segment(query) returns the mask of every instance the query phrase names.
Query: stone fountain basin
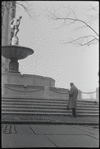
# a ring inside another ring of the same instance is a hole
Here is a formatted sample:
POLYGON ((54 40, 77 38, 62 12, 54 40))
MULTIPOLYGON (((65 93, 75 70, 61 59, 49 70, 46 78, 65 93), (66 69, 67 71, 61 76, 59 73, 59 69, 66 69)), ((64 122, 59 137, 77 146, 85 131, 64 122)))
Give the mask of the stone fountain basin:
POLYGON ((19 60, 19 59, 23 59, 27 57, 27 56, 32 54, 35 52, 30 48, 29 48, 21 46, 8 45, 6 46, 2 46, 2 54, 5 58, 10 59, 14 59, 12 58, 19 60))

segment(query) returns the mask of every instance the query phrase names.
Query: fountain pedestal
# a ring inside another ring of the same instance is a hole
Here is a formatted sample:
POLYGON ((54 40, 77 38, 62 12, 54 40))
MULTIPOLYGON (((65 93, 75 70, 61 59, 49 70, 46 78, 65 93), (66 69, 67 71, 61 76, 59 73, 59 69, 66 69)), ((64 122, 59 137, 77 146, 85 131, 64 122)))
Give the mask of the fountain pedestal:
POLYGON ((9 72, 15 73, 19 73, 19 64, 17 60, 18 59, 13 59, 13 57, 9 63, 9 72))

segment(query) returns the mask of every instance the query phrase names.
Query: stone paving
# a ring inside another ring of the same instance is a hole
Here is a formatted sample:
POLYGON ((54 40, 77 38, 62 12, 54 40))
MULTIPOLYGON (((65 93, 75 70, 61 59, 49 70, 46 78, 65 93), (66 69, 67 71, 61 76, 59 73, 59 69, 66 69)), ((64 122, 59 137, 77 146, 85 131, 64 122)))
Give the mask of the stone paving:
POLYGON ((73 116, 73 118, 70 116, 52 116, 40 115, 42 116, 36 115, 17 115, 11 116, 13 115, 8 116, 4 116, 3 114, 2 119, 3 121, 7 120, 10 121, 8 120, 15 121, 25 121, 40 122, 55 122, 55 123, 59 122, 63 123, 62 122, 67 124, 68 123, 77 123, 75 122, 80 123, 86 123, 84 122, 89 123, 95 123, 99 124, 99 118, 98 116, 96 117, 89 116, 85 117, 87 116, 83 117, 85 116, 81 117, 82 116, 75 118, 73 116))
POLYGON ((9 125, 5 126, 3 123, 2 128, 2 148, 6 148, 25 147, 99 147, 99 129, 96 128, 96 129, 89 127, 84 126, 58 125, 13 125, 9 125), (8 127, 8 131, 7 129, 8 127))
POLYGON ((62 116, 37 116, 33 115, 35 116, 2 116, 2 120, 5 121, 5 120, 10 121, 30 121, 34 122, 30 124, 24 123, 26 124, 2 124, 2 146, 3 148, 28 147, 99 147, 99 117, 80 117, 74 118, 62 116), (75 125, 75 122, 77 122, 85 124, 86 125, 75 125), (89 122, 95 124, 96 121, 98 124, 98 125, 88 125, 89 122), (65 124, 58 125, 57 122, 62 122, 62 120, 65 124), (55 122, 55 124, 49 123, 52 122, 50 121, 55 122), (45 124, 45 122, 50 122, 47 124, 45 124), (41 124, 41 122, 44 122, 44 124, 41 124), (71 125, 70 126, 68 122, 70 122, 71 125), (37 122, 37 124, 33 123, 36 122, 37 122), (85 122, 87 122, 87 126, 86 124, 85 122))

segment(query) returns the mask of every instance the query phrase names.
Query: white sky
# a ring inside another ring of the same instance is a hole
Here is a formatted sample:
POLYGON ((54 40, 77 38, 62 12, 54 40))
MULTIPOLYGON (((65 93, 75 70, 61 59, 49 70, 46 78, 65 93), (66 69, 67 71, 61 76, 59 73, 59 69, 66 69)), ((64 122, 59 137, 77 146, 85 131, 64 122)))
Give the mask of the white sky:
MULTIPOLYGON (((63 21, 57 21, 53 20, 51 14, 47 11, 53 12, 57 9, 60 8, 59 9, 56 14, 59 15, 63 15, 63 17, 66 13, 66 9, 68 6, 72 8, 76 7, 75 8, 76 14, 80 19, 86 19, 86 15, 82 12, 88 13, 86 12, 92 13, 88 11, 87 5, 88 7, 92 4, 97 6, 99 4, 96 2, 80 2, 54 1, 32 1, 30 2, 34 5, 33 6, 31 5, 35 20, 30 19, 26 12, 25 11, 21 9, 17 11, 17 16, 22 15, 23 19, 22 17, 21 23, 19 28, 20 30, 18 34, 20 45, 32 48, 34 50, 34 54, 22 60, 19 60, 20 68, 19 66, 19 71, 23 74, 29 74, 45 76, 55 79, 55 85, 56 87, 65 88, 70 88, 70 82, 74 82, 74 83, 78 88, 79 89, 84 92, 90 92, 95 91, 96 87, 98 87, 98 75, 97 75, 99 68, 99 62, 98 45, 97 44, 84 48, 86 47, 77 47, 71 44, 61 44, 61 41, 66 41, 68 40, 70 35, 74 38, 79 36, 77 35, 79 35, 76 30, 75 32, 72 25, 67 25, 64 27, 60 27, 63 23, 63 21)), ((84 31, 85 35, 91 32, 89 29, 85 29, 84 31)), ((94 24, 94 28, 96 29, 98 24, 94 24)), ((83 31, 79 33, 83 35, 83 31)), ((78 24, 74 27, 78 27, 78 24)))

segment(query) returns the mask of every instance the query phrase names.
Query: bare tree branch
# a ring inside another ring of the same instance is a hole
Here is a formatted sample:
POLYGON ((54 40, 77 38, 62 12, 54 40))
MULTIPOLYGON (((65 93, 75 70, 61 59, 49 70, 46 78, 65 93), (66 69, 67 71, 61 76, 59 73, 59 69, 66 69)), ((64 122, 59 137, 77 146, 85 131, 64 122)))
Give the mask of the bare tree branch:
MULTIPOLYGON (((81 46, 89 45, 88 46, 97 42, 98 40, 99 42, 99 34, 97 32, 92 26, 94 23, 93 21, 97 20, 97 15, 96 11, 97 13, 96 9, 98 6, 95 7, 93 6, 90 11, 92 11, 93 10, 95 14, 96 15, 91 14, 87 14, 88 18, 87 21, 85 21, 81 19, 79 19, 74 11, 74 9, 67 7, 65 7, 69 9, 69 13, 67 13, 67 16, 63 16, 65 15, 59 17, 59 16, 55 14, 50 12, 51 13, 53 17, 51 18, 54 20, 59 20, 63 21, 62 20, 64 21, 64 25, 61 27, 65 27, 65 23, 66 25, 70 25, 79 22, 83 24, 78 24, 78 27, 75 27, 74 31, 75 30, 79 30, 79 29, 84 31, 83 29, 87 28, 90 29, 91 32, 92 30, 91 35, 81 36, 75 39, 72 39, 66 42, 62 42, 65 44, 68 44, 69 43, 81 46), (93 36, 92 34, 93 32, 93 36)), ((87 31, 86 29, 86 33, 87 35, 87 31)))
POLYGON ((81 22, 87 26, 89 28, 98 36, 99 36, 95 30, 89 25, 84 21, 79 19, 69 18, 66 17, 66 18, 61 17, 63 18, 56 17, 55 20, 70 20, 74 22, 81 22))
MULTIPOLYGON (((25 5, 17 1, 16 4, 20 6, 26 11, 29 16, 35 20, 31 14, 30 12, 29 14, 30 9, 29 11, 28 6, 26 7, 27 6, 23 6, 25 5)), ((26 1, 24 1, 26 4, 30 6, 26 1)), ((22 2, 23 2, 23 1, 22 0, 22 2)))
POLYGON ((95 36, 91 35, 86 35, 88 36, 83 36, 76 39, 73 39, 67 42, 63 42, 63 44, 67 44, 72 43, 73 44, 82 46, 89 45, 92 43, 92 45, 95 40, 97 43, 98 40, 95 36), (91 37, 92 37, 92 39, 88 39, 91 37), (87 40, 86 42, 84 41, 87 40), (81 42, 80 43, 80 41, 81 41, 81 42), (83 42, 84 42, 84 43, 83 44, 83 42))
POLYGON ((87 28, 86 27, 85 25, 78 27, 72 30, 78 30, 83 28, 87 28))
MULTIPOLYGON (((32 12, 30 14, 30 9, 29 8, 30 4, 26 1, 16 1, 17 6, 21 6, 31 18, 35 20, 31 14, 32 12), (25 5, 26 3, 26 7, 25 5)), ((6 11, 7 11, 7 9, 9 14, 11 12, 8 10, 16 8, 11 4, 13 3, 10 3, 15 1, 13 1, 2 1, 2 16, 5 10, 6 11)))

